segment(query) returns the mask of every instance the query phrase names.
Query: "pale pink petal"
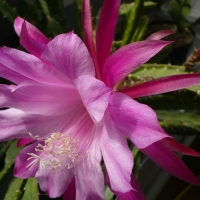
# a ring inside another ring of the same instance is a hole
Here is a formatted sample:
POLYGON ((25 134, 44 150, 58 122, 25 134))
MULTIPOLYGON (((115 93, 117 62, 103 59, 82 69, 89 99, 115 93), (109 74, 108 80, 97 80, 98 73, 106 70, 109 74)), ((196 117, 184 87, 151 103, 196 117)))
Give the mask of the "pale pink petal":
POLYGON ((93 60, 95 66, 96 76, 98 78, 100 77, 99 72, 99 70, 97 60, 95 49, 93 37, 92 22, 90 7, 90 0, 83 0, 82 7, 82 25, 83 29, 84 41, 93 60))
POLYGON ((200 84, 200 73, 195 73, 193 74, 188 74, 176 75, 165 77, 159 78, 155 80, 154 80, 139 84, 130 88, 129 88, 119 91, 133 98, 136 98, 146 96, 154 95, 172 91, 182 89, 187 87, 197 85, 195 84, 200 84))
POLYGON ((47 47, 44 51, 41 57, 45 60, 50 63, 57 68, 60 72, 65 74, 66 76, 72 80, 77 78, 82 75, 86 75, 93 76, 95 75, 94 65, 91 57, 85 45, 77 35, 72 32, 68 33, 59 35, 52 40, 52 41, 48 43, 47 47))
POLYGON ((100 163, 102 158, 100 148, 100 144, 99 139, 100 135, 97 134, 92 143, 87 154, 83 159, 76 167, 76 174, 75 178, 76 186, 76 200, 90 199, 95 200, 103 200, 104 198, 104 178, 102 170, 100 163))
POLYGON ((36 40, 34 39, 30 36, 26 26, 26 22, 24 21, 22 25, 22 26, 20 34, 20 44, 28 51, 32 54, 35 55, 35 56, 40 58, 41 55, 46 46, 46 43, 39 42, 39 40, 36 40))
POLYGON ((36 141, 34 139, 30 138, 20 138, 22 139, 18 139, 17 146, 18 148, 25 145, 32 143, 34 141, 36 141))
POLYGON ((108 185, 111 189, 111 190, 116 196, 118 200, 146 200, 146 198, 138 181, 132 173, 131 176, 131 184, 133 188, 134 189, 128 192, 124 193, 123 193, 116 191, 112 190, 112 188, 110 186, 110 182, 108 174, 106 172, 106 181, 108 185))
POLYGON ((115 124, 116 129, 123 135, 131 140, 139 149, 144 148, 152 144, 157 141, 170 136, 166 134, 160 126, 158 122, 157 117, 154 111, 149 107, 147 105, 141 104, 135 101, 129 97, 120 93, 115 93, 111 96, 110 101, 109 109, 112 120, 115 124))
POLYGON ((0 60, 0 64, 8 68, 8 69, 13 71, 13 73, 20 74, 20 76, 23 76, 36 81, 44 83, 47 83, 51 85, 65 85, 70 82, 66 76, 61 73, 56 69, 53 68, 40 60, 34 56, 24 52, 15 49, 7 48, 6 49, 5 47, 0 49, 0 55, 1 59, 0 60))
POLYGON ((35 152, 35 149, 39 142, 38 141, 31 144, 24 148, 23 149, 16 158, 15 160, 14 169, 14 176, 25 179, 26 178, 34 177, 38 169, 39 165, 37 162, 32 168, 26 167, 33 161, 32 159, 26 160, 31 156, 26 153, 30 153, 35 152))
MULTIPOLYGON (((12 82, 16 84, 18 84, 24 81, 29 80, 30 80, 30 79, 10 69, 9 69, 3 65, 0 64, 0 77, 4 78, 11 81, 12 82)), ((0 50, 1 52, 1 48, 0 50)))
POLYGON ((105 120, 105 126, 102 127, 101 140, 101 149, 104 161, 108 174, 110 178, 110 183, 112 190, 124 193, 129 191, 132 190, 131 183, 130 185, 131 176, 133 165, 133 157, 131 152, 128 146, 125 138, 116 130, 113 122, 110 118, 109 113, 107 113, 104 120, 105 120))
POLYGON ((110 56, 108 58, 105 63, 104 68, 104 80, 106 84, 110 87, 112 87, 117 83, 127 76, 130 73, 146 62, 157 53, 164 47, 172 42, 168 41, 148 40, 144 41, 136 42, 127 45, 121 48, 114 53, 110 56))
POLYGON ((101 80, 103 79, 103 67, 105 62, 107 58, 110 54, 113 39, 116 25, 117 24, 119 7, 120 7, 120 0, 105 0, 103 5, 101 11, 98 23, 96 34, 96 47, 98 64, 101 80))
POLYGON ((38 170, 35 176, 40 186, 40 189, 48 194, 49 197, 52 198, 60 197, 66 190, 70 184, 74 176, 74 172, 73 168, 71 169, 63 168, 65 169, 61 169, 58 171, 53 173, 51 170, 46 169, 42 170, 43 171, 38 170))
POLYGON ((200 157, 200 154, 194 150, 189 148, 189 147, 184 146, 178 142, 171 138, 166 138, 161 141, 172 150, 180 153, 183 154, 187 155, 192 156, 200 157))
POLYGON ((33 114, 27 114, 27 113, 17 109, 10 108, 10 109, 0 111, 0 130, 1 134, 0 141, 3 141, 18 138, 30 138, 29 132, 33 134, 33 136, 39 135, 40 137, 44 137, 54 132, 58 132, 61 131, 63 126, 67 124, 69 120, 67 115, 59 115, 49 116, 33 114))
POLYGON ((31 81, 26 81, 15 87, 10 88, 10 86, 4 85, 0 85, 0 107, 10 107, 22 110, 28 114, 39 114, 48 116, 52 116, 52 112, 55 115, 73 113, 82 102, 77 91, 73 85, 68 87, 61 87, 50 85, 43 84, 31 81))
POLYGON ((76 189, 75 182, 75 178, 73 178, 70 184, 67 189, 63 195, 63 200, 76 200, 76 189))
POLYGON ((173 31, 169 30, 161 30, 163 31, 156 32, 150 35, 146 40, 159 40, 169 35, 175 33, 173 31))
POLYGON ((39 42, 47 44, 49 41, 49 39, 43 34, 34 26, 25 20, 20 17, 17 17, 14 22, 14 26, 16 33, 20 36, 21 31, 22 27, 22 25, 25 21, 27 28, 28 32, 31 37, 32 38, 36 41, 40 41, 39 42))
POLYGON ((111 89, 107 87, 104 83, 90 76, 80 76, 80 77, 76 79, 73 81, 77 89, 88 112, 93 120, 95 124, 99 124, 104 116, 104 114, 108 106, 109 102, 109 98, 112 91, 111 89))
POLYGON ((196 178, 183 162, 181 161, 179 157, 170 150, 162 141, 159 141, 143 149, 139 149, 144 153, 158 165, 165 170, 171 174, 183 180, 192 184, 199 185, 200 185, 200 181, 196 178))

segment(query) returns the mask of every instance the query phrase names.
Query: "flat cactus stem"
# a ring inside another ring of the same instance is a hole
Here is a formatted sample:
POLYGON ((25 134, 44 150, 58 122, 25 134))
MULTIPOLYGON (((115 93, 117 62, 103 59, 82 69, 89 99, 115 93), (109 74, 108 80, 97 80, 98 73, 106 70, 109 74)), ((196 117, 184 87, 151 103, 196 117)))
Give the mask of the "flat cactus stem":
POLYGON ((123 34, 122 42, 121 46, 123 46, 128 43, 130 43, 135 30, 136 30, 137 27, 139 22, 139 18, 141 17, 144 5, 144 0, 136 0, 134 3, 134 5, 132 9, 131 9, 127 15, 127 23, 125 29, 124 36, 123 34))
POLYGON ((18 15, 17 10, 16 12, 15 8, 11 7, 8 3, 4 1, 0 1, 0 12, 2 13, 3 17, 8 19, 11 23, 13 23, 15 19, 18 15))
POLYGON ((39 0, 39 2, 43 11, 47 18, 50 17, 50 12, 47 4, 45 0, 39 0))
POLYGON ((17 148, 17 141, 12 141, 12 142, 6 152, 5 163, 4 167, 3 168, 0 172, 0 184, 1 186, 4 181, 6 177, 9 173, 14 162, 15 158, 21 149, 22 148, 17 148))
POLYGON ((39 200, 39 197, 38 184, 35 178, 29 178, 26 183, 24 193, 21 200, 39 200))
POLYGON ((160 95, 151 96, 138 98, 137 99, 138 102, 145 104, 151 107, 152 109, 157 110, 190 110, 193 112, 197 112, 195 111, 200 110, 200 102, 198 98, 194 98, 196 97, 196 94, 195 93, 188 90, 184 90, 183 92, 173 92, 160 95))
POLYGON ((135 31, 132 37, 131 42, 133 42, 140 41, 142 37, 143 36, 149 21, 149 18, 146 16, 144 16, 140 18, 140 24, 139 22, 138 26, 135 31))
POLYGON ((183 135, 181 136, 188 135, 196 135, 200 136, 200 126, 199 124, 200 116, 195 114, 191 112, 184 112, 174 111, 170 112, 164 111, 156 111, 157 116, 161 126, 170 134, 175 135, 173 134, 179 135, 183 135))
POLYGON ((27 180, 23 179, 18 179, 20 178, 13 177, 10 183, 6 193, 4 197, 4 200, 21 200, 24 191, 23 190, 27 180))

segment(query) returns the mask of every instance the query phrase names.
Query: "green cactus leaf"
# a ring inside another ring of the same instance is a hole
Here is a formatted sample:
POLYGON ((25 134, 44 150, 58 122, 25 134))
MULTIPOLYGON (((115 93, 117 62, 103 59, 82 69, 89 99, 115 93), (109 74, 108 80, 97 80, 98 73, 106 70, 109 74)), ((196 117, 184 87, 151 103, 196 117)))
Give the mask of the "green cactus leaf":
POLYGON ((17 148, 17 141, 15 140, 14 142, 13 140, 9 147, 6 153, 5 162, 3 170, 1 170, 0 175, 0 185, 2 184, 6 177, 9 173, 11 169, 12 164, 13 165, 15 158, 18 154, 21 149, 22 148, 17 148))
POLYGON ((185 91, 180 91, 168 93, 163 95, 158 95, 147 97, 138 98, 137 101, 141 103, 146 104, 155 110, 171 110, 169 109, 178 110, 182 109, 185 110, 190 110, 195 112, 196 110, 200 109, 200 102, 198 98, 194 98, 197 97, 196 93, 189 90, 183 90, 185 91))
POLYGON ((108 186, 107 185, 105 189, 105 193, 104 197, 105 195, 105 200, 112 200, 114 196, 113 192, 112 192, 108 186))
POLYGON ((137 28, 141 17, 143 12, 144 4, 144 0, 135 0, 134 4, 130 4, 132 5, 128 8, 125 4, 125 7, 123 4, 121 7, 121 14, 125 13, 126 17, 126 23, 122 40, 121 46, 123 46, 128 43, 130 43, 135 31, 136 31, 137 28))
POLYGON ((26 183, 23 196, 21 200, 39 200, 39 195, 38 195, 39 193, 38 188, 38 184, 35 178, 29 178, 26 183))
POLYGON ((5 195, 4 200, 21 200, 21 198, 23 194, 24 190, 23 191, 26 181, 28 180, 21 179, 14 177, 13 178, 9 184, 8 187, 7 191, 5 195))
POLYGON ((6 2, 4 1, 0 1, 0 12, 2 13, 3 17, 8 19, 11 23, 13 23, 15 19, 18 15, 17 11, 6 2))
POLYGON ((9 147, 12 142, 11 140, 9 141, 8 141, 0 143, 0 159, 2 155, 5 154, 5 153, 9 147))
POLYGON ((173 111, 172 112, 162 111, 156 111, 160 124, 167 133, 174 135, 174 134, 179 135, 196 135, 200 136, 200 125, 199 123, 200 119, 200 115, 196 115, 193 113, 173 111))

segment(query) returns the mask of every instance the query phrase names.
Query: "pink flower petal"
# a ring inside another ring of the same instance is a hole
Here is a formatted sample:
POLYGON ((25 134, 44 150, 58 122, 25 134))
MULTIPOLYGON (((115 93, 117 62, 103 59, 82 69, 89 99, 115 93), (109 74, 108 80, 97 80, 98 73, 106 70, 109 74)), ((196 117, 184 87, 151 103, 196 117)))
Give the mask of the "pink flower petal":
MULTIPOLYGON (((115 191, 111 189, 111 190, 116 196, 118 200, 146 200, 146 198, 142 190, 138 181, 132 173, 131 176, 131 184, 134 190, 128 191, 130 192, 123 193, 116 191, 115 191)), ((107 172, 106 174, 106 181, 109 187, 110 187, 110 182, 107 172)))
POLYGON ((30 168, 26 167, 33 161, 32 159, 26 160, 31 156, 26 153, 31 153, 35 151, 35 149, 39 142, 38 141, 29 145, 22 150, 21 151, 17 157, 16 157, 15 161, 14 176, 25 179, 27 178, 34 177, 38 169, 39 165, 37 162, 32 168, 30 168))
POLYGON ((72 167, 72 169, 68 169, 64 168, 65 169, 60 169, 60 170, 54 173, 52 173, 52 171, 46 169, 42 170, 43 171, 38 170, 35 177, 39 183, 41 190, 47 193, 50 198, 55 198, 60 196, 65 192, 67 188, 70 184, 74 176, 74 171, 72 167))
POLYGON ((109 55, 111 50, 114 33, 118 18, 118 13, 120 5, 120 0, 105 0, 103 5, 101 11, 98 23, 96 34, 96 46, 98 65, 101 79, 102 81, 103 75, 103 67, 106 60, 109 55))
POLYGON ((87 154, 83 159, 76 167, 76 174, 75 178, 76 186, 76 200, 91 199, 99 200, 103 200, 104 198, 104 178, 102 170, 100 163, 102 158, 100 149, 100 145, 99 138, 101 136, 97 133, 91 145, 87 154))
POLYGON ((98 79, 100 76, 98 66, 96 54, 95 49, 93 37, 92 22, 90 7, 90 0, 83 0, 82 7, 82 25, 83 29, 84 41, 93 60, 95 66, 96 76, 98 79))
POLYGON ((131 152, 124 137, 115 129, 115 125, 114 124, 110 118, 108 112, 105 118, 105 125, 102 129, 101 138, 101 149, 104 161, 108 174, 110 178, 110 183, 112 190, 124 193, 129 191, 132 190, 131 183, 130 185, 131 176, 133 165, 133 157, 131 152))
POLYGON ((13 73, 17 74, 19 73, 20 75, 39 82, 51 84, 49 85, 65 85, 70 82, 67 78, 67 77, 62 74, 56 69, 53 68, 40 60, 34 56, 24 52, 15 49, 7 48, 1 48, 0 51, 0 55, 1 59, 0 60, 0 64, 8 68, 8 69, 13 71, 13 73))
POLYGON ((32 139, 33 138, 20 138, 22 139, 18 139, 17 146, 18 148, 31 143, 36 140, 32 139))
POLYGON ((112 87, 117 83, 127 76, 129 73, 133 71, 146 62, 157 53, 164 47, 172 42, 168 41, 146 40, 145 41, 135 42, 127 45, 119 49, 114 53, 110 56, 108 58, 105 63, 104 68, 104 75, 105 79, 104 80, 106 84, 110 87, 112 87))
POLYGON ((49 116, 52 116, 52 112, 55 115, 60 115, 69 113, 74 112, 77 108, 82 103, 78 93, 76 89, 72 86, 67 87, 61 87, 50 85, 43 84, 35 82, 26 81, 21 84, 12 88, 6 85, 0 85, 0 107, 10 107, 22 110, 28 114, 37 114, 49 116), (34 98, 32 97, 34 93, 34 98))
POLYGON ((73 81, 78 91, 87 110, 94 122, 94 123, 98 125, 101 122, 105 112, 108 106, 109 102, 110 93, 113 91, 109 88, 102 82, 90 76, 80 76, 80 77, 73 81))
POLYGON ((161 30, 163 31, 156 32, 150 35, 146 40, 159 40, 169 35, 175 33, 173 31, 169 30, 161 30))
POLYGON ((67 189, 63 195, 63 200, 76 200, 76 189, 75 182, 75 178, 73 178, 70 184, 67 189))
POLYGON ((111 96, 110 101, 109 109, 112 120, 115 124, 116 129, 123 135, 131 140, 139 149, 144 148, 152 144, 157 141, 170 136, 166 134, 160 126, 158 122, 157 117, 154 111, 149 107, 143 104, 141 104, 135 101, 129 97, 124 95, 121 93, 115 93, 111 96))
MULTIPOLYGON (((3 65, 1 63, 0 66, 0 77, 4 78, 11 81, 12 82, 16 84, 19 84, 24 81, 29 80, 30 80, 30 79, 10 69, 9 69, 3 65)), ((0 50, 1 52, 1 48, 0 50)))
POLYGON ((173 153, 162 141, 159 141, 143 149, 139 149, 144 153, 158 165, 165 170, 171 174, 183 180, 192 184, 199 185, 200 185, 200 182, 192 173, 187 167, 180 159, 180 158, 173 153))
POLYGON ((24 21, 22 25, 21 31, 20 34, 20 44, 28 51, 32 54, 39 58, 40 58, 41 55, 46 46, 46 43, 39 42, 39 40, 36 40, 34 39, 30 36, 26 26, 26 22, 24 21))
POLYGON ((34 26, 25 20, 20 17, 18 17, 15 19, 14 26, 15 30, 18 35, 20 36, 21 31, 22 27, 22 25, 25 21, 27 28, 28 32, 31 38, 32 38, 36 41, 46 44, 49 42, 49 39, 43 34, 34 26))
POLYGON ((189 147, 184 146, 178 142, 171 138, 166 138, 162 140, 163 143, 172 150, 180 153, 183 154, 187 155, 192 156, 200 157, 200 154, 194 150, 189 148, 189 147))
POLYGON ((93 76, 94 78, 95 74, 94 65, 91 57, 85 45, 77 35, 72 32, 70 32, 70 33, 58 35, 52 41, 48 43, 47 47, 44 51, 41 57, 45 60, 50 63, 57 68, 60 72, 65 74, 68 78, 72 80, 78 78, 79 76, 86 75, 93 76))
POLYGON ((33 114, 27 114, 27 113, 17 109, 11 108, 9 109, 0 111, 0 126, 1 136, 0 141, 3 141, 18 138, 28 138, 30 137, 29 133, 33 133, 33 136, 39 135, 40 137, 44 137, 54 132, 58 132, 61 131, 63 126, 67 124, 69 120, 68 119, 66 115, 56 116, 57 115, 52 116, 48 116, 33 114))
POLYGON ((146 96, 159 94, 176 90, 182 89, 187 87, 197 85, 195 84, 200 84, 200 73, 196 73, 192 74, 188 74, 176 75, 165 77, 159 78, 155 80, 154 80, 139 84, 130 88, 119 91, 133 98, 136 98, 146 96))

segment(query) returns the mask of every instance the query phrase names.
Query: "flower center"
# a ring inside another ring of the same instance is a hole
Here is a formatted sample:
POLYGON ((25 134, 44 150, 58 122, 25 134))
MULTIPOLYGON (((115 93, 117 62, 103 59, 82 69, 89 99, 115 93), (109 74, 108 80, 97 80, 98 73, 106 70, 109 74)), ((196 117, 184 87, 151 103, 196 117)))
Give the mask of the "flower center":
POLYGON ((59 133, 53 133, 45 140, 43 145, 39 143, 35 149, 35 151, 39 154, 37 155, 33 153, 29 153, 27 154, 31 156, 26 160, 35 159, 26 167, 30 169, 38 162, 40 163, 39 168, 41 171, 45 168, 47 167, 49 169, 53 172, 59 171, 58 170, 66 167, 68 169, 72 168, 77 161, 84 157, 80 155, 80 142, 81 141, 72 139, 71 137, 64 134, 62 134, 58 132, 59 133))

